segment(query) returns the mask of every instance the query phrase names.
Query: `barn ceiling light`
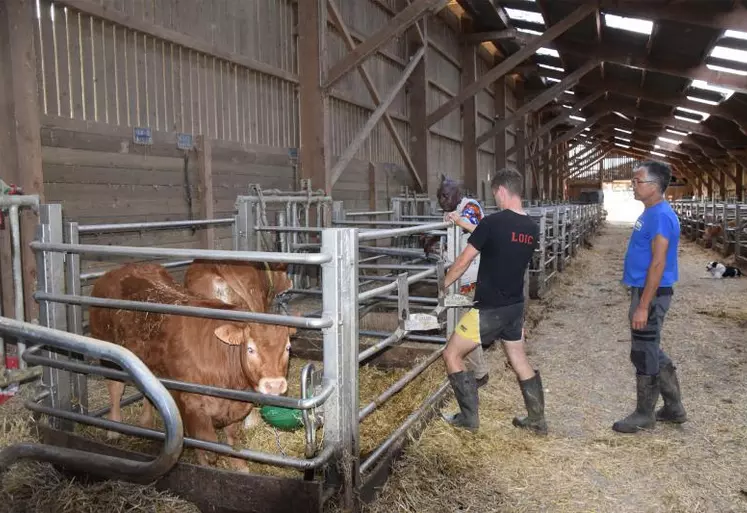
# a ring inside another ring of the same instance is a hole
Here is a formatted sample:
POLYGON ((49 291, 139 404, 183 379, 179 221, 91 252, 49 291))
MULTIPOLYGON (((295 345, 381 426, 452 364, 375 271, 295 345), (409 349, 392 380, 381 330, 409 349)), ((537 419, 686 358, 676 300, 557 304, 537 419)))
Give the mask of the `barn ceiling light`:
POLYGON ((660 135, 657 139, 661 140, 661 141, 676 145, 682 144, 681 143, 682 141, 669 138, 661 136, 660 135))
POLYGON ((700 111, 683 107, 677 107, 676 109, 677 111, 681 111, 687 113, 694 114, 701 117, 702 118, 698 121, 695 122, 701 122, 707 120, 710 116, 710 114, 700 111))
POLYGON ((726 30, 723 35, 722 37, 740 39, 747 40, 747 32, 732 30, 726 30))
POLYGON ((560 79, 559 79, 552 77, 542 77, 546 80, 550 82, 560 82, 560 79))
POLYGON ((540 47, 536 52, 536 54, 541 55, 546 55, 555 57, 559 58, 559 54, 557 50, 543 47, 540 47))
POLYGON ((650 153, 650 154, 663 157, 665 157, 667 156, 663 153, 662 153, 655 151, 651 150, 650 153))
POLYGON ((723 46, 715 46, 709 55, 712 57, 733 61, 741 63, 747 63, 747 51, 723 46))
POLYGON ((615 127, 614 130, 627 134, 632 134, 632 132, 633 131, 620 128, 615 127))
POLYGON ((697 102, 709 105, 715 106, 719 104, 719 102, 706 99, 695 96, 689 95, 686 98, 691 101, 697 102))
POLYGON ((547 69, 561 72, 565 72, 564 68, 556 66, 549 65, 541 63, 538 64, 539 67, 547 69))
POLYGON ((666 131, 673 134, 685 137, 691 134, 689 133, 691 132, 684 132, 676 130, 669 128, 667 128, 666 131))
POLYGON ((713 71, 729 73, 743 76, 747 76, 747 71, 716 65, 710 64, 706 64, 707 68, 713 71))
POLYGON ((541 13, 537 12, 529 11, 521 9, 510 8, 506 7, 504 9, 507 15, 513 20, 517 20, 544 25, 544 19, 541 13))
POLYGON ((538 35, 538 36, 542 35, 542 32, 535 30, 517 27, 516 29, 517 31, 533 35, 538 35))
POLYGON ((631 139, 626 138, 618 136, 615 136, 615 139, 618 140, 626 142, 631 142, 631 139))
POLYGON ((630 145, 618 143, 615 143, 615 147, 616 146, 623 148, 629 149, 630 147, 630 145))
POLYGON ((588 132, 591 130, 588 126, 586 129, 585 127, 583 131, 588 132))
POLYGON ((575 93, 571 90, 565 90, 564 93, 571 95, 575 95, 575 93))
POLYGON ((582 122, 586 121, 586 119, 582 117, 574 115, 570 115, 569 118, 570 119, 576 120, 582 122))
POLYGON ((573 107, 569 105, 565 104, 563 104, 562 107, 568 109, 572 109, 573 107))
POLYGON ((700 121, 687 117, 675 115, 674 118, 678 120, 684 121, 692 123, 700 123, 700 121))
POLYGON ((643 19, 626 17, 605 13, 604 15, 605 23, 608 27, 647 35, 651 34, 653 27, 653 21, 643 19))
POLYGON ((714 86, 709 84, 705 81, 696 79, 691 82, 691 87, 720 93, 725 96, 724 100, 728 99, 734 94, 733 90, 718 86, 714 86))

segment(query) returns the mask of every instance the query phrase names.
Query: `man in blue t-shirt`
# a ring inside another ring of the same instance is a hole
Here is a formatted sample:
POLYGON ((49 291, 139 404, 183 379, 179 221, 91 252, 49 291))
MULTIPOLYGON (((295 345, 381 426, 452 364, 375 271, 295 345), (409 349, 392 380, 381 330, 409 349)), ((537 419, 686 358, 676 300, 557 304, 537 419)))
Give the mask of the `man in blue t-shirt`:
POLYGON ((663 196, 671 178, 671 169, 665 164, 653 161, 644 161, 635 168, 632 182, 636 199, 644 203, 645 209, 636 222, 628 246, 624 263, 623 283, 631 288, 631 303, 629 311, 629 318, 631 325, 631 347, 630 358, 636 370, 637 388, 637 406, 635 411, 625 418, 614 423, 613 430, 625 433, 634 433, 640 430, 653 427, 657 420, 678 423, 686 422, 686 413, 681 401, 679 385, 674 364, 660 347, 661 328, 672 299, 674 283, 678 280, 678 267, 677 256, 680 228, 677 216, 663 196), (664 401, 664 406, 653 412, 660 393, 664 401))

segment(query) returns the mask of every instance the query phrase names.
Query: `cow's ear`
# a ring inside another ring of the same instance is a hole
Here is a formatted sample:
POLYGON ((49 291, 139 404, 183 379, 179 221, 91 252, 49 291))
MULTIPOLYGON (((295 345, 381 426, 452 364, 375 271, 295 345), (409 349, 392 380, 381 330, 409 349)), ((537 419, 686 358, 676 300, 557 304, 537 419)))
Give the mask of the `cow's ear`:
POLYGON ((297 332, 297 328, 293 327, 288 327, 288 330, 289 336, 294 336, 297 332))
POLYGON ((214 333, 216 337, 226 344, 233 345, 241 345, 244 341, 244 337, 243 330, 234 324, 224 324, 215 329, 214 333))

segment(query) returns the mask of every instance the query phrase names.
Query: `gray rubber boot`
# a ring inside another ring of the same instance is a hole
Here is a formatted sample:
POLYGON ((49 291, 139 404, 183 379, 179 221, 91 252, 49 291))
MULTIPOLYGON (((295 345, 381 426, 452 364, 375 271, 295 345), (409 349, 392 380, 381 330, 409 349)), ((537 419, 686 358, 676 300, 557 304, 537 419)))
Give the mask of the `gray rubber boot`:
POLYGON ((680 388, 676 372, 676 367, 670 363, 660 369, 660 392, 664 402, 664 406, 656 411, 656 420, 659 421, 677 423, 683 423, 687 421, 687 415, 681 400, 680 388))
POLYGON ((654 427, 656 420, 654 410, 660 393, 659 384, 659 376, 636 375, 637 387, 637 406, 635 411, 623 419, 613 423, 612 430, 623 433, 635 433, 642 429, 646 429, 654 427))
POLYGON ((456 427, 467 429, 471 431, 476 431, 479 427, 479 415, 478 411, 479 399, 477 385, 473 372, 461 371, 449 375, 449 380, 457 401, 460 407, 460 412, 453 415, 442 415, 445 421, 456 427))
POLYGON ((513 425, 517 427, 530 430, 542 435, 547 434, 547 427, 544 412, 545 403, 543 387, 539 371, 535 371, 535 376, 527 380, 519 381, 520 388, 523 396, 528 415, 522 418, 516 417, 513 420, 513 425))

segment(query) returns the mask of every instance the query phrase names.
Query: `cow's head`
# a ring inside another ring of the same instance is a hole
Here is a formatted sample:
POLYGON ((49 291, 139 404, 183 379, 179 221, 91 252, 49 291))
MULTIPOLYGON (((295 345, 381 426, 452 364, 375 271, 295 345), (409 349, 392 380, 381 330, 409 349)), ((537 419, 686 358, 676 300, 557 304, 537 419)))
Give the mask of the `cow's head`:
POLYGON ((286 378, 288 367, 290 348, 290 336, 296 332, 295 328, 274 325, 254 323, 226 323, 215 329, 214 333, 217 338, 224 343, 241 348, 241 362, 242 370, 254 389, 258 392, 271 395, 281 395, 287 391, 287 382, 286 378))

